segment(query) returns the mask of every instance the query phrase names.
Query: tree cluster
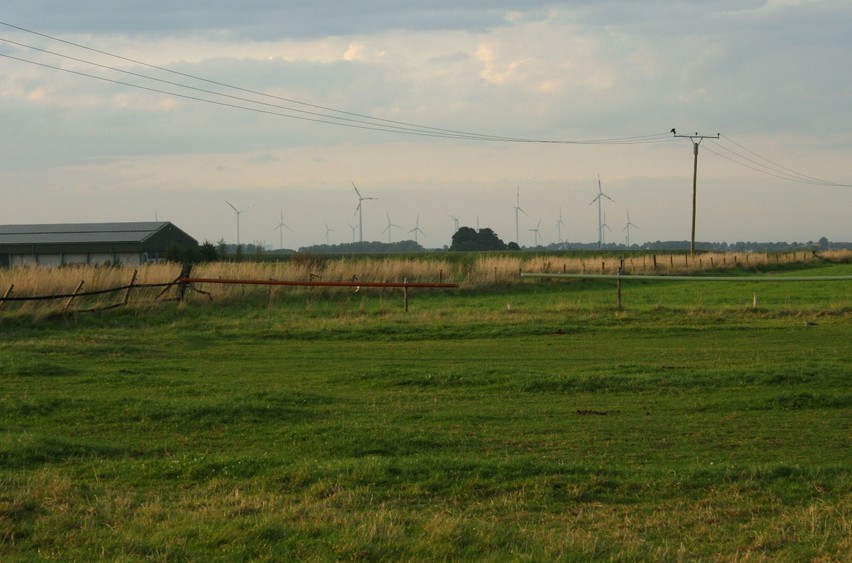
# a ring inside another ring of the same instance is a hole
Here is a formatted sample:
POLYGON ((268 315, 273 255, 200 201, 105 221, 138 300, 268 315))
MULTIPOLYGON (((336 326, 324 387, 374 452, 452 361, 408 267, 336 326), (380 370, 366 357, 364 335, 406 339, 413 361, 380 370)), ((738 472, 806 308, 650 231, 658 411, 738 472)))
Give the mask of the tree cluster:
POLYGON ((454 251, 488 251, 511 250, 517 247, 516 243, 505 244, 496 234, 491 228, 482 228, 478 230, 466 226, 460 227, 452 237, 452 243, 449 250, 454 251))

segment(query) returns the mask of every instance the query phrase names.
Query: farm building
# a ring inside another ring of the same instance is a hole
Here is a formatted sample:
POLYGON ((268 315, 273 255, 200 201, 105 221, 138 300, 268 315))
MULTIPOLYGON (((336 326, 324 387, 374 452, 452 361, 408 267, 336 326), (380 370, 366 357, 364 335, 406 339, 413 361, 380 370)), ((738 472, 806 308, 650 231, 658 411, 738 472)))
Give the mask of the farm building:
POLYGON ((196 240, 169 222, 124 222, 118 223, 52 224, 26 225, 0 225, 0 266, 36 265, 55 266, 70 264, 139 264, 163 259, 170 245, 176 244, 184 248, 199 245, 196 240))

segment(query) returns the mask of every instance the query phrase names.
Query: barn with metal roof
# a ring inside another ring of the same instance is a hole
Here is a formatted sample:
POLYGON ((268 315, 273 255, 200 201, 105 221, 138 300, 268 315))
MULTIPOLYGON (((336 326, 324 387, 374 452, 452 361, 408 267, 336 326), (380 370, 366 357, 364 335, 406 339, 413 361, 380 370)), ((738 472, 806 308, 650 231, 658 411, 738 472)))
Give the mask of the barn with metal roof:
POLYGON ((169 245, 176 244, 183 248, 198 246, 198 241, 169 222, 123 222, 117 223, 50 224, 30 225, 0 225, 0 266, 34 265, 55 266, 70 264, 137 264, 164 259, 169 245))

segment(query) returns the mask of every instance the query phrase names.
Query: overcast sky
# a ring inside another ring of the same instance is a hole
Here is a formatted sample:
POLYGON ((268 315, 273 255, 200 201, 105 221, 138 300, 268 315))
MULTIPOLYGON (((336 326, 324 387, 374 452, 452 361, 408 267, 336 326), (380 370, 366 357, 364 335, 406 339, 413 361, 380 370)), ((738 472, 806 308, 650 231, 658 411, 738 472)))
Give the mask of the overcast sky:
POLYGON ((694 145, 669 133, 716 135, 699 144, 697 239, 715 241, 852 241, 852 3, 847 0, 467 1, 325 0, 185 1, 5 0, 0 11, 0 190, 0 224, 169 220, 201 241, 237 241, 237 216, 225 200, 239 209, 240 242, 280 246, 282 214, 284 247, 347 242, 358 238, 355 183, 368 200, 363 203, 363 240, 388 240, 388 215, 392 240, 411 239, 419 213, 418 242, 431 248, 449 245, 456 216, 461 225, 491 227, 506 243, 516 239, 515 204, 520 193, 519 237, 522 247, 534 244, 537 224, 544 245, 559 240, 594 242, 598 236, 598 175, 605 195, 606 241, 624 242, 629 211, 631 242, 690 239, 694 145))

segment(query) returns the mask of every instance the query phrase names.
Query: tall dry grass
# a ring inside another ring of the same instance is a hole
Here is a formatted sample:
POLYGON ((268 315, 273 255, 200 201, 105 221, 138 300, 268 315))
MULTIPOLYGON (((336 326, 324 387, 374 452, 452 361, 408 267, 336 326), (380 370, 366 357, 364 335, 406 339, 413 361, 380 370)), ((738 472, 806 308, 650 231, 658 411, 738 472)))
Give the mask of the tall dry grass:
MULTIPOLYGON (((852 251, 828 251, 817 255, 810 252, 764 253, 703 253, 693 257, 683 254, 632 254, 624 257, 584 255, 562 256, 555 254, 481 254, 449 259, 398 257, 348 257, 296 256, 290 260, 277 262, 216 262, 195 265, 192 277, 229 280, 338 281, 440 282, 457 283, 461 289, 484 289, 521 283, 519 272, 566 273, 615 273, 620 269, 626 273, 663 273, 677 274, 738 269, 769 269, 774 266, 827 260, 840 262, 852 260, 852 251)), ((0 269, 0 298, 10 289, 12 297, 70 294, 82 283, 81 291, 94 291, 127 286, 136 272, 135 283, 139 285, 169 283, 180 275, 181 265, 171 263, 119 267, 79 265, 50 268, 29 266, 0 269)), ((317 292, 316 288, 291 287, 258 289, 239 285, 206 283, 197 286, 213 298, 224 300, 243 297, 248 291, 291 292, 317 292)), ((47 301, 8 301, 0 304, 5 309, 29 310, 52 306, 55 310, 64 300, 47 301)), ((88 307, 103 307, 121 300, 120 293, 87 298, 88 307)), ((134 301, 154 300, 162 290, 133 289, 134 301)), ((323 292, 334 292, 329 288, 322 288, 323 292)))

